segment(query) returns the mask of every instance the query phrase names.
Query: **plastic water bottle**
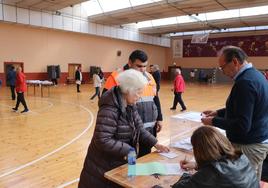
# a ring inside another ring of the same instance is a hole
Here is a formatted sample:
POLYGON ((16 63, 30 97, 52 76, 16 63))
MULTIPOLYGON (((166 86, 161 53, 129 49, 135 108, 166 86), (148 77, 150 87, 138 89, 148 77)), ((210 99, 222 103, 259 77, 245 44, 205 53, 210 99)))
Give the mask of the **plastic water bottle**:
POLYGON ((130 148, 128 155, 128 177, 131 178, 134 176, 135 172, 135 169, 136 165, 135 167, 136 161, 136 152, 134 148, 130 148))

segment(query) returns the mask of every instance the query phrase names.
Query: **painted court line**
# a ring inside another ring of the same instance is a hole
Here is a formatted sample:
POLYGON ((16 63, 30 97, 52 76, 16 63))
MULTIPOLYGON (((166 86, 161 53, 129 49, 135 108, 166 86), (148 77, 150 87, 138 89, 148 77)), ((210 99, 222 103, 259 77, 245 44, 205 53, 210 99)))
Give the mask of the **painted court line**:
POLYGON ((88 109, 85 107, 81 105, 78 105, 74 103, 65 102, 63 103, 67 103, 78 106, 85 110, 86 111, 90 114, 90 121, 86 129, 81 133, 70 141, 58 148, 30 162, 20 166, 16 168, 2 174, 0 174, 0 178, 2 178, 9 175, 14 173, 25 168, 34 164, 56 153, 68 146, 77 140, 84 134, 88 131, 88 129, 92 126, 94 117, 93 118, 93 113, 88 109))
POLYGON ((79 178, 78 178, 76 179, 75 179, 71 181, 65 183, 57 187, 58 188, 63 188, 67 186, 71 185, 79 181, 79 178))
MULTIPOLYGON (((20 114, 23 115, 40 115, 40 112, 47 110, 53 107, 55 105, 51 102, 47 101, 41 101, 43 102, 47 102, 48 104, 49 105, 42 108, 40 108, 34 111, 33 110, 29 110, 29 112, 25 114, 20 114)), ((22 117, 20 116, 16 116, 14 117, 0 118, 0 120, 14 119, 15 118, 22 117)), ((8 108, 12 109, 13 106, 2 104, 0 104, 0 106, 10 107, 8 108)))

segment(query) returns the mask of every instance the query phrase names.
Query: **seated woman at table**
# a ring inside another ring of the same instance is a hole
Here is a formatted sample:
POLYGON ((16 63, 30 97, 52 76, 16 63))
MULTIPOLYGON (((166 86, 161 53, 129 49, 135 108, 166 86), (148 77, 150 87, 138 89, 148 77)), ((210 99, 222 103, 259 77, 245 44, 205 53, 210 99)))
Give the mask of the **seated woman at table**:
POLYGON ((217 130, 211 127, 203 126, 195 130, 191 138, 191 142, 193 146, 193 151, 196 162, 191 162, 184 160, 180 162, 182 168, 186 170, 192 170, 194 169, 198 171, 193 175, 183 175, 181 179, 175 184, 174 183, 173 188, 259 188, 259 183, 255 172, 246 156, 240 153, 236 153, 235 149, 231 144, 228 139, 217 130))
POLYGON ((143 128, 143 124, 137 111, 135 104, 139 98, 147 81, 141 73, 132 69, 121 72, 117 79, 119 85, 106 92, 101 98, 99 102, 99 108, 93 137, 89 146, 88 151, 80 177, 79 188, 89 188, 120 187, 120 186, 110 181, 104 177, 104 173, 128 162, 126 157, 130 149, 131 148, 135 148, 138 154, 139 143, 145 144, 149 147, 153 147, 162 152, 169 152, 168 148, 162 145, 158 144, 157 139, 143 128))

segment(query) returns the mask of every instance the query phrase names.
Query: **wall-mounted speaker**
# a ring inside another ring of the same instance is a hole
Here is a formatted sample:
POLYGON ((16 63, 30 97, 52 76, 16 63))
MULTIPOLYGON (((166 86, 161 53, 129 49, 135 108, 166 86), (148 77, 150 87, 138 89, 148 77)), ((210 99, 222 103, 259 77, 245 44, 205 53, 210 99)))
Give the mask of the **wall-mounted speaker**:
POLYGON ((118 50, 117 52, 117 56, 121 56, 121 50, 118 50))

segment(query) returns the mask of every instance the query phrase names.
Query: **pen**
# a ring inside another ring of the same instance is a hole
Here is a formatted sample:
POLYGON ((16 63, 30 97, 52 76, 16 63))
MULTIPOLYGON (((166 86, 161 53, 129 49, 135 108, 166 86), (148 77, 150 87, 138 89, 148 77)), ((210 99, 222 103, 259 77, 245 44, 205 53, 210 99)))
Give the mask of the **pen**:
POLYGON ((186 162, 187 160, 187 156, 185 155, 184 161, 186 162))

